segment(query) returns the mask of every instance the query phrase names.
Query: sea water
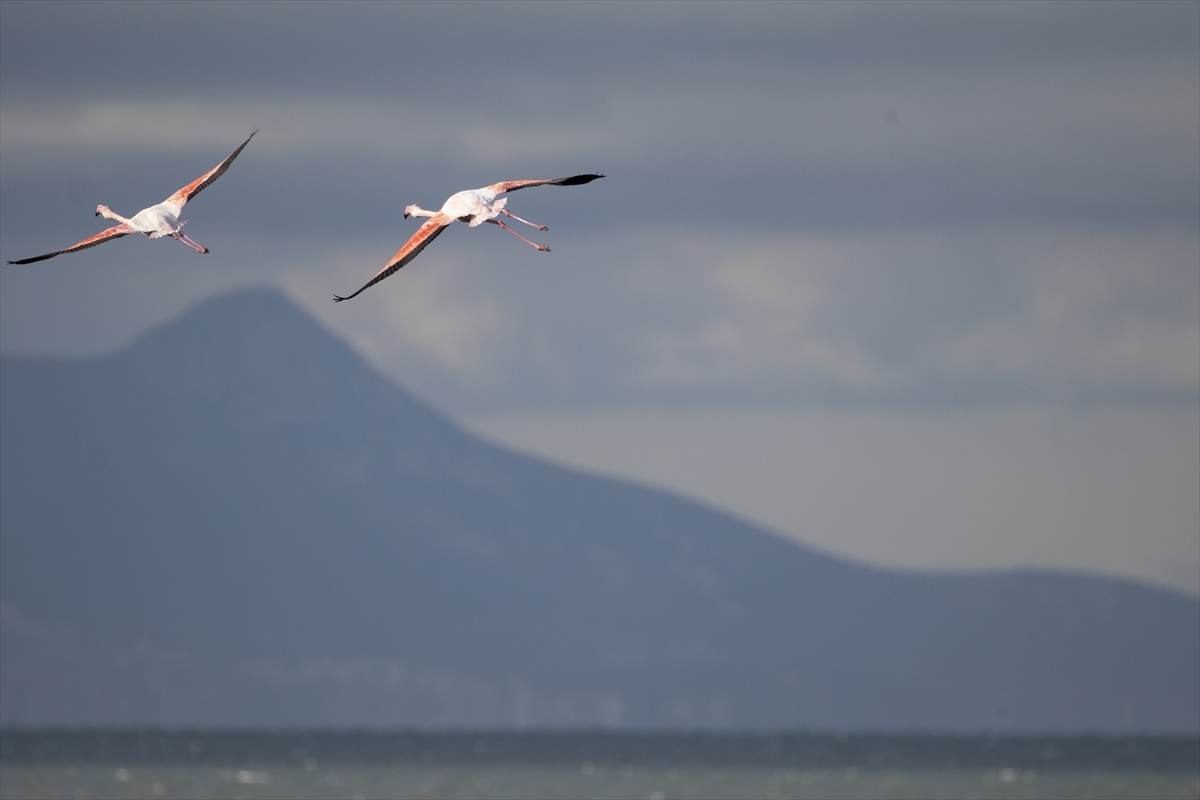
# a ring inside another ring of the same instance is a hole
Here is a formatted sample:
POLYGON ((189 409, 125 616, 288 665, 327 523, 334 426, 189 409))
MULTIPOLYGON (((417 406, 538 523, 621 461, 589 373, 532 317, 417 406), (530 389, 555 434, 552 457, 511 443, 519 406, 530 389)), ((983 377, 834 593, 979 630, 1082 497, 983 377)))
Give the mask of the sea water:
POLYGON ((0 798, 571 798, 1133 798, 1200 798, 1200 739, 1184 737, 1020 737, 842 736, 809 734, 728 736, 699 734, 497 733, 46 731, 0 731, 0 798))

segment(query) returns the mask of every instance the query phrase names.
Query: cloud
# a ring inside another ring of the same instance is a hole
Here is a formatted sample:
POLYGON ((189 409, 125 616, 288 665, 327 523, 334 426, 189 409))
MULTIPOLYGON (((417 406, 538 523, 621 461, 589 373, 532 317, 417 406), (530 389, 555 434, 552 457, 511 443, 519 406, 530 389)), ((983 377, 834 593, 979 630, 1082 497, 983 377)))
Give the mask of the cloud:
MULTIPOLYGON (((1200 45, 1180 32, 1196 21, 1195 7, 965 6, 757 5, 610 9, 604 6, 309 6, 290 14, 243 6, 75 6, 65 15, 11 2, 3 6, 0 221, 6 249, 19 257, 84 238, 97 201, 136 211, 212 165, 256 126, 264 130, 228 177, 188 212, 229 271, 218 283, 276 281, 369 351, 377 364, 452 404, 975 402, 1020 398, 1195 398, 1197 390, 1197 219, 1200 201, 1200 45), (537 257, 479 231, 448 233, 412 267, 335 316, 327 297, 358 287, 413 231, 399 215, 408 202, 434 206, 454 191, 512 177, 560 175, 592 168, 610 177, 577 190, 533 190, 514 195, 515 211, 549 226, 553 255, 537 257), (182 31, 212 46, 170 61, 182 31)), ((3 322, 7 347, 35 339, 36 313, 3 322)), ((114 263, 99 248, 78 257, 98 266, 114 263)), ((136 317, 146 305, 131 294, 122 313, 136 317)), ((6 268, 6 288, 26 279, 6 268)), ((164 265, 179 259, 158 247, 164 265)))
POLYGON ((614 88, 601 77, 579 81, 540 77, 537 93, 554 98, 575 93, 592 99, 585 107, 554 109, 552 104, 493 108, 403 89, 369 93, 352 86, 321 92, 231 90, 218 97, 151 87, 138 97, 6 97, 0 128, 10 149, 150 149, 167 152, 220 146, 254 128, 264 128, 261 147, 319 157, 322 151, 351 149, 405 159, 426 150, 491 165, 589 155, 634 163, 703 164, 704 173, 764 168, 805 172, 883 172, 901 175, 967 167, 994 177, 1054 180, 1086 170, 1099 180, 1114 170, 1141 170, 1160 180, 1200 173, 1200 157, 1192 146, 1200 124, 1199 81, 1185 63, 1082 69, 1075 65, 1039 69, 972 66, 950 73, 847 70, 781 76, 763 71, 762 66, 709 63, 684 85, 671 75, 651 76, 614 88))
POLYGON ((977 404, 1031 400, 1072 403, 1196 402, 1200 388, 1200 234, 1169 229, 1146 232, 1001 227, 846 236, 761 236, 688 228, 621 228, 601 234, 557 233, 557 218, 521 208, 522 215, 551 223, 552 254, 539 254, 500 231, 454 226, 415 262, 349 303, 332 304, 332 294, 352 291, 371 277, 411 232, 411 225, 365 239, 316 233, 288 240, 216 229, 205 231, 213 254, 204 258, 154 242, 136 241, 37 272, 5 266, 2 327, 6 351, 47 351, 36 331, 45 324, 58 348, 73 335, 94 350, 129 340, 138 313, 152 312, 152 322, 218 288, 274 281, 406 386, 454 411, 620 407, 783 407, 855 404, 889 406, 977 404), (112 308, 146 292, 131 314, 112 315, 112 308))
POLYGON ((1200 237, 1176 231, 1137 235, 1072 230, 962 230, 840 239, 802 236, 747 240, 699 235, 710 255, 698 261, 694 252, 670 265, 663 285, 683 283, 694 264, 707 297, 687 325, 646 331, 637 379, 653 387, 673 386, 696 391, 732 386, 770 388, 768 396, 911 400, 932 388, 964 397, 1064 399, 1074 402, 1087 397, 1197 397, 1200 380, 1200 237))
MULTIPOLYGON (((376 361, 386 358, 413 358, 432 363, 436 368, 477 380, 492 373, 493 352, 502 345, 508 322, 497 299, 474 289, 467 269, 452 254, 445 252, 423 254, 422 269, 405 271, 403 285, 393 276, 353 301, 353 311, 324 301, 313 309, 322 319, 336 324, 350 314, 368 319, 369 333, 360 326, 351 337, 361 351, 376 361)), ((329 295, 332 286, 362 286, 387 261, 377 258, 377 251, 364 249, 340 251, 315 268, 282 277, 292 290, 306 297, 329 295)))
POLYGON ((324 97, 287 98, 276 95, 217 101, 205 98, 183 99, 173 96, 135 100, 84 101, 65 105, 11 105, 0 122, 0 132, 8 146, 43 152, 71 149, 162 152, 192 152, 223 147, 259 127, 267 134, 256 141, 257 149, 296 157, 318 157, 330 151, 347 150, 399 159, 425 155, 466 158, 475 163, 493 165, 536 157, 561 158, 612 149, 613 141, 607 131, 585 123, 560 122, 533 126, 516 120, 486 123, 481 119, 448 120, 444 114, 404 100, 383 102, 377 97, 354 97, 339 93, 324 97))
POLYGON ((476 178, 480 170, 600 169, 623 181, 622 201, 607 210, 625 222, 652 216, 672 222, 714 214, 741 228, 819 231, 1020 219, 1024 223, 1049 217, 1125 225, 1194 224, 1200 175, 1200 52, 1179 30, 1195 30, 1194 11, 1187 3, 1106 14, 984 5, 950 13, 915 5, 905 11, 804 5, 797 11, 761 5, 737 12, 719 6, 690 12, 512 7, 508 9, 356 6, 336 15, 317 5, 292 14, 191 5, 148 12, 138 6, 73 7, 67 18, 13 2, 4 6, 2 161, 7 182, 29 171, 81 169, 116 152, 220 151, 255 127, 264 129, 255 146, 277 172, 320 173, 322 189, 362 181, 346 164, 367 161, 411 181, 435 173, 464 186, 497 178, 476 178), (147 64, 162 64, 176 29, 221 41, 147 80, 147 64), (512 47, 499 56, 486 48, 509 33, 539 47, 512 47), (395 30, 420 30, 396 59, 395 30))

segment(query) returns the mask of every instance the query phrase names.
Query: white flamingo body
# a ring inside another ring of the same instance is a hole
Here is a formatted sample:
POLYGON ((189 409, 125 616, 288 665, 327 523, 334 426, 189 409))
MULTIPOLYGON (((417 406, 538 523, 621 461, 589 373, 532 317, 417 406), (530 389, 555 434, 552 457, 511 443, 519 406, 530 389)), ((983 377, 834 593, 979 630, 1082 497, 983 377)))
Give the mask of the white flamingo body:
POLYGON ((546 226, 537 225, 514 215, 505 208, 508 199, 498 196, 518 189, 544 185, 570 186, 584 184, 606 176, 598 174, 583 174, 561 179, 512 181, 494 184, 483 188, 458 192, 447 199, 439 211, 425 210, 414 204, 405 208, 404 216, 428 217, 429 221, 423 224, 386 265, 368 283, 352 294, 344 297, 334 295, 334 301, 339 302, 351 298, 403 267, 412 260, 449 225, 455 221, 467 222, 471 228, 486 222, 500 226, 540 251, 549 252, 549 246, 534 243, 517 233, 496 217, 503 215, 543 231, 548 230, 546 226))
POLYGON ((254 131, 241 146, 213 169, 178 191, 162 202, 140 211, 131 218, 122 217, 106 205, 98 205, 95 214, 110 220, 117 220, 119 224, 65 249, 26 259, 6 262, 10 264, 27 264, 49 259, 61 254, 73 252, 95 246, 110 240, 135 233, 141 233, 152 239, 170 237, 182 242, 203 255, 209 252, 208 248, 193 241, 181 230, 185 222, 180 215, 185 204, 224 173, 258 131, 254 131))
POLYGON ((133 232, 142 233, 152 239, 170 236, 179 233, 185 221, 177 215, 183 210, 165 202, 142 210, 130 219, 126 219, 114 213, 106 206, 98 206, 97 214, 106 218, 119 220, 133 232))
POLYGON ((485 188, 460 192, 451 196, 443 205, 439 212, 426 211, 414 205, 408 207, 406 216, 422 216, 431 217, 440 212, 450 218, 468 222, 470 227, 474 227, 498 216, 503 210, 508 198, 496 199, 495 195, 485 188))

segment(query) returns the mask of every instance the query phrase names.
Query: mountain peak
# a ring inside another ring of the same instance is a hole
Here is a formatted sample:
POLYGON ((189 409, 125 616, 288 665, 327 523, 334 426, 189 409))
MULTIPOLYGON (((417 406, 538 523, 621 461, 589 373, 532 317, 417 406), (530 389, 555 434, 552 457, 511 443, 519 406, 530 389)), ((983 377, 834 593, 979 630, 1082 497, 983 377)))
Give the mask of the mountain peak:
POLYGON ((306 349, 316 345, 326 348, 332 346, 344 351, 349 348, 277 289, 265 286, 232 291, 208 299, 191 308, 178 317, 146 333, 134 342, 130 350, 147 354, 155 352, 179 359, 210 352, 219 353, 225 357, 254 348, 266 348, 279 355, 285 352, 306 349))
POLYGON ((113 356, 128 380, 147 396, 181 398, 189 395, 194 403, 232 406, 237 417, 252 428, 305 420, 310 425, 323 416, 326 425, 337 427, 348 420, 328 417, 346 412, 367 417, 389 410, 399 413, 395 423, 402 427, 414 417, 423 425, 451 427, 447 420, 376 372, 359 354, 278 290, 267 286, 229 292, 202 302, 179 317, 143 335, 129 347, 113 356))

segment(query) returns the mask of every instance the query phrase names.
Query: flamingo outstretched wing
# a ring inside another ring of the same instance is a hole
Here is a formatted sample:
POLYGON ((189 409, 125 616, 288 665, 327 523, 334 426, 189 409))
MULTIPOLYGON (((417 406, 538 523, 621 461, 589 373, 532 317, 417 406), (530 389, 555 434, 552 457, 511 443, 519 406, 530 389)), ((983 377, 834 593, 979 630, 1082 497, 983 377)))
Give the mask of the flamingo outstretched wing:
POLYGON ((371 280, 351 295, 344 297, 334 295, 334 301, 339 302, 353 298, 368 288, 389 276, 410 262, 449 225, 453 222, 453 218, 439 212, 422 225, 402 247, 382 270, 377 273, 371 280))
POLYGON ((164 201, 163 205, 172 207, 177 216, 186 203, 221 176, 249 143, 259 130, 255 130, 246 141, 241 144, 235 151, 212 170, 176 192, 164 201))
POLYGON ((496 195, 534 186, 548 185, 567 186, 581 185, 606 176, 601 174, 582 174, 565 178, 544 180, 523 180, 503 182, 488 186, 486 189, 496 195))
POLYGON ((122 223, 103 231, 68 248, 42 255, 16 261, 8 261, 5 263, 18 265, 32 263, 52 258, 59 255, 93 247, 102 243, 137 232, 126 223, 122 223))

